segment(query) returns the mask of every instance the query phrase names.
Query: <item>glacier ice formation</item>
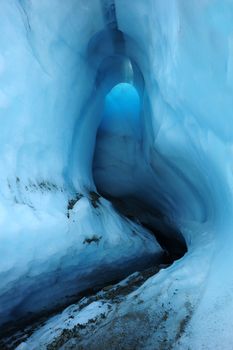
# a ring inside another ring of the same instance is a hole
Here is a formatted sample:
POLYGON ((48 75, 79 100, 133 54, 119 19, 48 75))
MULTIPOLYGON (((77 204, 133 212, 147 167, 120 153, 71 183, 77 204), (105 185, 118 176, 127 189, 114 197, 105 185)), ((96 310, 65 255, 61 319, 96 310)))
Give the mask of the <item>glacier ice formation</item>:
POLYGON ((233 55, 233 5, 231 0, 205 0, 193 2, 182 0, 68 0, 63 2, 59 0, 2 0, 0 16, 1 37, 0 42, 0 112, 1 116, 0 147, 1 170, 0 184, 0 324, 6 328, 6 323, 24 319, 36 313, 71 303, 79 291, 103 285, 160 260, 164 251, 145 227, 151 228, 157 232, 161 247, 164 242, 179 255, 187 243, 188 252, 173 264, 149 279, 136 291, 130 294, 106 316, 107 320, 85 344, 88 349, 110 348, 112 338, 130 348, 130 344, 140 344, 140 349, 232 349, 233 306, 232 297, 233 280, 231 274, 232 254, 231 250, 232 186, 232 165, 233 55), (106 95, 119 83, 131 83, 139 94, 139 115, 123 129, 110 121, 107 130, 102 119, 106 95), (141 128, 132 133, 131 126, 141 128), (137 221, 125 217, 136 217, 137 221))

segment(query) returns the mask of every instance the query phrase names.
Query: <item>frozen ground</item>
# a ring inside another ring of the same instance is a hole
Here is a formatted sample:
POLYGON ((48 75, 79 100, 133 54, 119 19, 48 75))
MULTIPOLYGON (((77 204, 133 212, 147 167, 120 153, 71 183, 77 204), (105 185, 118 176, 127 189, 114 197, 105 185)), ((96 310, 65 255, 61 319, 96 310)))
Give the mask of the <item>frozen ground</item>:
MULTIPOLYGON (((31 327, 27 327, 22 331, 12 337, 6 338, 5 343, 10 347, 18 349, 31 349, 54 349, 78 347, 83 348, 91 346, 89 339, 91 333, 98 332, 98 328, 108 323, 114 312, 116 313, 119 306, 129 294, 136 290, 150 277, 156 273, 161 269, 168 267, 165 265, 160 265, 157 267, 153 267, 140 272, 136 272, 115 285, 109 285, 95 295, 83 298, 79 302, 68 307, 61 313, 53 317, 42 324, 38 323, 31 327), (89 341, 89 345, 83 345, 89 341)), ((138 302, 143 304, 143 299, 138 302)), ((147 326, 142 324, 142 327, 147 326)))

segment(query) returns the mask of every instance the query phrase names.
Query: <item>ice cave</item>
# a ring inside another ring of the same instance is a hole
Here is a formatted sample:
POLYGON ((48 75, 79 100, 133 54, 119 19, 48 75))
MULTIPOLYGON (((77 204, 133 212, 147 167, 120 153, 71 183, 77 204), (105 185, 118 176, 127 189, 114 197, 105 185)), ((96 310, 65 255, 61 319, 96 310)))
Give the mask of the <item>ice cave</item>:
POLYGON ((0 0, 0 163, 0 349, 35 350, 233 350, 233 235, 231 231, 233 214, 233 0, 0 0))

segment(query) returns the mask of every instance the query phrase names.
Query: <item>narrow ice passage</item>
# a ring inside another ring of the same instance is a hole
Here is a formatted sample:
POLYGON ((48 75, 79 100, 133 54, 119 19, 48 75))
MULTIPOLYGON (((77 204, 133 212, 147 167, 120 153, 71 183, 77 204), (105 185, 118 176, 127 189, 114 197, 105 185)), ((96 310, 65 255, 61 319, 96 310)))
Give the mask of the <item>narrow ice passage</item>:
POLYGON ((154 232, 155 236, 172 260, 183 256, 186 250, 186 246, 184 240, 181 235, 176 229, 164 224, 164 229, 160 231, 158 208, 154 209, 149 201, 152 194, 144 196, 145 192, 153 189, 153 185, 154 177, 144 159, 142 132, 142 101, 136 89, 130 83, 120 83, 113 88, 106 96, 102 119, 97 132, 93 164, 93 171, 94 181, 98 191, 112 202, 116 210, 130 218, 139 222, 154 232))

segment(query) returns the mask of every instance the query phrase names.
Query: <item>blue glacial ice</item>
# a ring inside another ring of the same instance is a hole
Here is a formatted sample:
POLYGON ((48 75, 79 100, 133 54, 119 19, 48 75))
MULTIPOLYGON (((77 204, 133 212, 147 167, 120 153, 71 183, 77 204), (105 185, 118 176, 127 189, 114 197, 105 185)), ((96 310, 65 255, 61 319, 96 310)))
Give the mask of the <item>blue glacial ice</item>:
POLYGON ((119 279, 151 263, 159 261, 164 252, 160 245, 161 237, 174 248, 186 242, 188 251, 182 258, 149 279, 136 291, 120 302, 109 317, 112 327, 110 331, 105 324, 96 331, 96 339, 85 345, 91 350, 94 344, 100 348, 108 348, 112 336, 119 335, 120 326, 126 329, 128 341, 141 341, 140 349, 170 348, 179 349, 232 349, 233 305, 232 249, 233 187, 232 149, 233 135, 232 113, 233 109, 233 4, 231 0, 207 0, 192 2, 181 0, 101 0, 40 0, 2 0, 0 16, 0 103, 0 160, 2 165, 0 176, 0 324, 72 302, 72 297, 80 291, 110 282, 112 278, 119 279), (159 231, 159 244, 144 226, 159 231), (137 216, 138 220, 130 220, 124 216, 126 212, 137 216), (139 318, 147 321, 138 327, 139 318), (119 199, 124 208, 118 211, 119 199), (126 84, 131 84, 132 90, 126 89, 126 84))

